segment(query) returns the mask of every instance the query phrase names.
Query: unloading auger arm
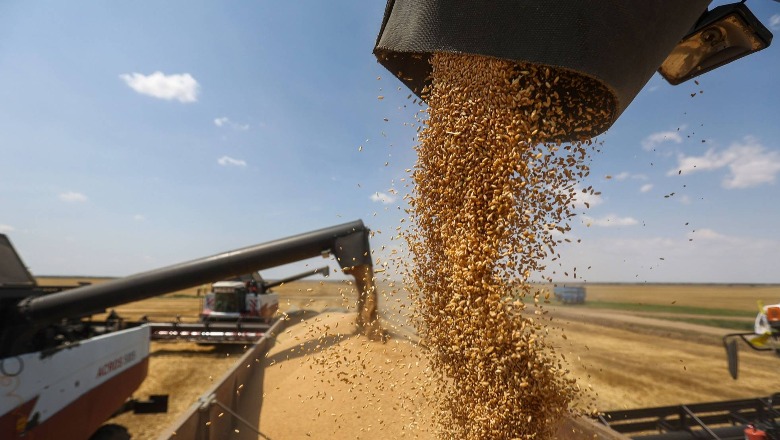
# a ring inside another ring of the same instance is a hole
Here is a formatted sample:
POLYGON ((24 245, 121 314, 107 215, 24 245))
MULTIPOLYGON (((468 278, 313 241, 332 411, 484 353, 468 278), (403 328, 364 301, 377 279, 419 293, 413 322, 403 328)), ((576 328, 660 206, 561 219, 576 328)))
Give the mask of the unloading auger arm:
POLYGON ((304 278, 315 275, 320 274, 326 278, 329 274, 329 266, 325 266, 312 270, 311 270, 294 275, 278 280, 271 282, 267 282, 263 283, 263 289, 269 289, 280 286, 284 284, 298 280, 304 278))
POLYGON ((223 253, 98 284, 42 296, 30 295, 4 311, 0 332, 0 358, 7 356, 33 351, 43 329, 67 319, 91 315, 119 305, 176 291, 321 255, 333 254, 344 272, 354 276, 359 289, 358 307, 360 312, 358 322, 362 331, 366 327, 376 330, 376 305, 371 254, 369 242, 369 230, 361 220, 351 222, 223 253))

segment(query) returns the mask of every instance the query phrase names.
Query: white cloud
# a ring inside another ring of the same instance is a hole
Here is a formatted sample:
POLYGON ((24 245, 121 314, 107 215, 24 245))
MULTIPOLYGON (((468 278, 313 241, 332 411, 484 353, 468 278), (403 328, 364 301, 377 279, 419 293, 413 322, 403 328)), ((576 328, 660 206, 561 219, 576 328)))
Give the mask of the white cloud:
POLYGON ((733 246, 743 246, 751 244, 752 240, 749 239, 725 235, 708 228, 701 228, 686 234, 686 238, 690 241, 694 241, 697 243, 706 243, 719 244, 733 246))
POLYGON ((610 246, 604 249, 609 252, 619 255, 635 255, 639 254, 650 255, 654 258, 658 255, 663 255, 667 252, 681 247, 682 240, 665 237, 648 237, 646 238, 624 238, 607 240, 610 246))
POLYGON ((232 121, 227 117, 220 117, 214 119, 214 124, 218 127, 228 127, 232 128, 236 130, 246 131, 250 128, 249 124, 240 124, 232 121))
POLYGON ((7 233, 11 232, 15 230, 15 228, 9 225, 4 224, 0 224, 0 233, 7 233))
POLYGON ((723 153, 716 153, 714 149, 710 149, 702 156, 686 156, 682 154, 678 155, 678 166, 668 171, 667 175, 671 176, 675 174, 688 174, 697 171, 706 171, 718 169, 726 166, 732 161, 736 159, 734 152, 727 151, 723 153))
POLYGON ((65 202, 85 202, 88 200, 87 196, 81 193, 72 191, 69 191, 64 193, 59 194, 59 199, 65 202))
POLYGON ((630 226, 638 224, 638 221, 632 217, 619 217, 613 214, 608 215, 603 217, 598 218, 594 218, 587 216, 583 216, 583 222, 588 226, 612 227, 623 226, 630 226))
POLYGON ((133 220, 140 222, 142 222, 146 220, 146 217, 140 214, 137 214, 133 216, 133 220))
POLYGON ((722 240, 727 237, 711 229, 704 228, 687 234, 687 238, 694 238, 702 240, 722 240))
POLYGON ((658 145, 665 142, 673 142, 677 144, 681 144, 683 140, 678 131, 667 131, 657 132, 650 135, 645 138, 642 142, 642 147, 644 150, 651 151, 658 145))
POLYGON ((769 24, 770 27, 775 30, 780 30, 780 14, 775 14, 770 17, 769 24))
POLYGON ((639 180, 647 180, 647 176, 643 174, 633 174, 626 171, 624 171, 612 177, 616 180, 621 181, 623 181, 630 178, 630 179, 639 180))
POLYGON ((614 179, 621 181, 627 179, 629 176, 630 178, 630 173, 624 171, 614 176, 614 179))
POLYGON ((167 75, 159 71, 147 76, 140 73, 124 74, 118 76, 132 89, 141 94, 146 95, 165 100, 177 100, 183 103, 187 103, 196 102, 200 86, 196 80, 188 73, 167 75))
POLYGON ((640 187, 640 192, 645 193, 646 193, 653 189, 654 185, 649 183, 647 184, 645 184, 640 187))
POLYGON ((687 174, 697 171, 709 171, 728 167, 729 172, 722 181, 722 186, 728 189, 747 188, 774 182, 776 176, 780 171, 780 152, 769 150, 752 137, 745 137, 742 142, 734 142, 726 150, 718 151, 714 148, 709 150, 702 156, 678 156, 678 166, 668 171, 666 175, 672 175, 680 173, 687 174))
POLYGON ((384 204, 389 204, 393 203, 396 199, 396 197, 392 195, 382 192, 376 192, 370 196, 370 199, 375 202, 380 202, 384 204))
POLYGON ((582 188, 577 187, 575 190, 575 195, 572 202, 572 206, 576 209, 585 208, 591 208, 595 206, 601 205, 604 201, 599 193, 583 192, 582 188))
POLYGON ((698 241, 716 242, 721 243, 734 245, 745 244, 749 244, 752 240, 746 238, 726 235, 709 228, 700 228, 686 234, 686 238, 698 241))
POLYGON ((217 160, 218 164, 224 166, 233 166, 244 167, 247 165, 246 161, 240 159, 236 159, 228 156, 223 156, 217 160))

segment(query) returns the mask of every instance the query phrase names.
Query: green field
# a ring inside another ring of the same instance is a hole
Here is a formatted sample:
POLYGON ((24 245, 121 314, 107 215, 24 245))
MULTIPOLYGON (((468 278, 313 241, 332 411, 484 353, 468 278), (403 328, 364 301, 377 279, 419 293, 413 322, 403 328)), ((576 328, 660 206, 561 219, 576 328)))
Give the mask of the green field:
POLYGON ((772 304, 780 301, 780 286, 774 285, 699 285, 675 284, 586 284, 586 303, 579 305, 565 305, 553 300, 552 304, 561 307, 613 311, 624 314, 716 327, 736 331, 752 331, 753 323, 760 304, 772 304))
POLYGON ((758 301, 764 304, 772 304, 780 302, 780 285, 738 284, 654 284, 650 283, 628 284, 606 284, 588 283, 584 285, 586 289, 586 301, 593 302, 633 303, 647 305, 656 305, 671 306, 675 308, 688 307, 707 309, 743 311, 752 315, 756 313, 758 301))
POLYGON ((623 302, 619 302, 592 300, 587 300, 585 304, 579 306, 583 307, 597 309, 605 309, 635 312, 660 313, 667 314, 685 314, 711 316, 738 317, 755 317, 756 311, 737 310, 720 308, 713 308, 689 306, 670 304, 670 305, 623 302))

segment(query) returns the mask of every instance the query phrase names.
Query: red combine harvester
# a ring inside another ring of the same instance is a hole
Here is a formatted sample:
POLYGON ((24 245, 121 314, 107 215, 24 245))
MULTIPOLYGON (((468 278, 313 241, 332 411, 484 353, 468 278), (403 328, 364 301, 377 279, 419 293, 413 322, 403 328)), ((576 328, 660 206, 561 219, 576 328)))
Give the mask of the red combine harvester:
POLYGON ((326 277, 329 275, 329 266, 324 266, 317 269, 304 272, 273 282, 266 282, 258 272, 226 281, 220 281, 213 284, 211 292, 206 295, 203 302, 203 309, 199 317, 201 322, 235 322, 250 321, 261 322, 269 324, 274 318, 278 309, 279 295, 272 292, 272 288, 307 277, 320 274, 326 277))
POLYGON ((316 274, 329 275, 329 267, 325 266, 318 269, 305 272, 273 282, 265 282, 257 272, 228 280, 212 283, 211 292, 206 295, 203 301, 203 308, 199 316, 199 323, 163 323, 149 322, 152 340, 167 340, 195 342, 201 344, 250 344, 258 341, 274 322, 279 305, 279 296, 271 291, 271 288, 316 274))
MULTIPOLYGON (((371 281, 373 274, 367 229, 360 220, 98 284, 56 292, 39 287, 5 235, 0 234, 0 439, 129 440, 128 431, 117 425, 103 425, 117 412, 131 408, 127 401, 144 380, 148 369, 149 343, 152 333, 162 331, 159 324, 109 319, 103 322, 92 321, 89 317, 119 305, 318 256, 334 255, 345 273, 354 273, 359 290, 358 305, 370 312, 363 315, 362 325, 371 325, 376 315, 366 304, 375 304, 371 281)), ((198 333, 242 332, 242 322, 190 323, 198 333)), ((166 324, 178 332, 177 324, 166 324)))

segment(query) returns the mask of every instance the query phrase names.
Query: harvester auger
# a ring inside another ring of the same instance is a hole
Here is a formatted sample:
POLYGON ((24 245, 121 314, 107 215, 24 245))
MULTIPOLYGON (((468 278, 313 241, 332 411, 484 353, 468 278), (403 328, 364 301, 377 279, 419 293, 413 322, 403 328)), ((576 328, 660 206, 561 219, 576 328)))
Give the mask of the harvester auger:
POLYGON ((5 235, 0 234, 0 392, 0 439, 32 438, 64 438, 77 440, 94 439, 102 424, 121 408, 146 377, 148 366, 150 326, 144 323, 127 323, 117 319, 98 322, 82 319, 119 305, 316 256, 333 254, 345 273, 355 276, 359 292, 359 329, 371 337, 382 337, 376 318, 376 303, 368 230, 360 220, 232 251, 107 282, 49 294, 43 293, 5 235))

